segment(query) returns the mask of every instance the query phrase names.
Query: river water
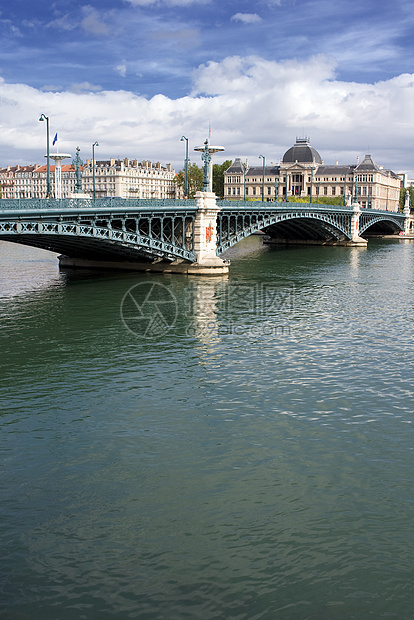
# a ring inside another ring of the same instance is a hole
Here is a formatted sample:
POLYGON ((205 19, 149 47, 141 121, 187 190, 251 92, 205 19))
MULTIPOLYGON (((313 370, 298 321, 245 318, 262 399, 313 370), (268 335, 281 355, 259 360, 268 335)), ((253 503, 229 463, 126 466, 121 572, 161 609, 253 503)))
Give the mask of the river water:
POLYGON ((369 240, 368 248, 265 248, 258 237, 250 237, 227 253, 232 261, 230 277, 209 278, 127 273, 59 272, 54 254, 0 242, 1 383, 0 392, 0 617, 9 620, 105 620, 109 619, 176 620, 317 620, 412 619, 414 606, 413 364, 414 248, 413 242, 369 240))

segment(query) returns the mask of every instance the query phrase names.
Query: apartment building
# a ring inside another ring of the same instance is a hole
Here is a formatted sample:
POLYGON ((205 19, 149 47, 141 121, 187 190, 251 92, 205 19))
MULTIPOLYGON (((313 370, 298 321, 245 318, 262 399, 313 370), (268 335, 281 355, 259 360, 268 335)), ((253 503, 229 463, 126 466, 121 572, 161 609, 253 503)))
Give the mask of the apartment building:
MULTIPOLYGON (((140 162, 126 158, 122 160, 111 159, 95 162, 95 183, 96 197, 101 198, 109 196, 125 198, 168 199, 174 199, 176 195, 175 172, 169 163, 163 168, 159 162, 155 163, 148 161, 140 162)), ((47 193, 47 166, 32 165, 28 166, 15 165, 0 169, 0 194, 2 198, 45 198, 47 193)), ((73 164, 61 165, 61 175, 62 198, 67 198, 75 191, 76 183, 76 170, 73 164)), ((93 196, 93 167, 91 159, 81 166, 82 179, 82 193, 93 196)), ((55 165, 50 164, 51 197, 56 197, 55 176, 55 165)))

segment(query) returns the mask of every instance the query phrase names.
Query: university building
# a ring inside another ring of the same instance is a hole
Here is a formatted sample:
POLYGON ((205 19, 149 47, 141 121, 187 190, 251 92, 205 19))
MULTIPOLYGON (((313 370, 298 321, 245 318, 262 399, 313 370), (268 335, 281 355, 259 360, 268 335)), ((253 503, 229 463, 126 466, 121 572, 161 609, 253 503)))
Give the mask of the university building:
MULTIPOLYGON (((159 162, 155 163, 148 161, 140 161, 126 159, 120 160, 113 159, 101 161, 95 161, 95 180, 96 198, 109 197, 156 199, 174 199, 176 195, 176 185, 174 181, 176 174, 169 163, 163 168, 159 162)), ((39 165, 22 166, 16 165, 0 169, 0 198, 45 198, 47 193, 47 165, 39 165)), ((73 164, 66 165, 62 162, 61 171, 62 198, 67 198, 74 193, 76 185, 76 170, 73 164)), ((88 160, 81 168, 82 174, 82 193, 93 195, 93 168, 92 161, 88 160)), ((50 164, 51 198, 55 197, 55 165, 50 164)))
POLYGON ((371 155, 366 155, 362 162, 348 165, 324 165, 321 156, 310 144, 308 138, 298 138, 293 146, 286 151, 279 165, 249 167, 248 163, 237 157, 224 174, 225 199, 242 200, 246 199, 272 201, 286 201, 292 197, 305 198, 317 202, 321 196, 332 198, 341 197, 346 204, 351 196, 353 202, 356 190, 359 204, 364 208, 398 211, 402 180, 400 176, 378 165, 372 160, 371 155))

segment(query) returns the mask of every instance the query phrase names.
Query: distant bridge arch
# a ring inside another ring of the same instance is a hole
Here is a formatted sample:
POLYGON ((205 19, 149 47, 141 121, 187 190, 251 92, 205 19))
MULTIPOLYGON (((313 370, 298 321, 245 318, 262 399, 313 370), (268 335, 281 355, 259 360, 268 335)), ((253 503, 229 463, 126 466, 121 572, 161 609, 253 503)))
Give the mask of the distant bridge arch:
POLYGON ((343 244, 351 243, 355 236, 355 231, 360 236, 371 227, 380 223, 384 224, 390 232, 404 231, 405 214, 363 209, 357 215, 353 207, 343 207, 314 203, 295 203, 235 202, 223 201, 218 203, 221 209, 217 217, 218 253, 223 252, 237 243, 242 239, 260 230, 266 232, 270 237, 282 239, 288 241, 343 244))

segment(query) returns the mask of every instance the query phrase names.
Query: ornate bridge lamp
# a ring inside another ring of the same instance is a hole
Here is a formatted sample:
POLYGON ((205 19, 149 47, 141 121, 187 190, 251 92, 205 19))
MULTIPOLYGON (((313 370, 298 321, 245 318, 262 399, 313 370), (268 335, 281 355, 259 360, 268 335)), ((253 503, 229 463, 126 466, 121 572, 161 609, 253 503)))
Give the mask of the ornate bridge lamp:
POLYGON ((188 164, 189 160, 188 155, 188 138, 182 135, 181 140, 186 142, 185 161, 184 170, 185 168, 185 186, 184 190, 185 198, 188 198, 188 164))
POLYGON ((279 201, 278 200, 278 181, 276 176, 274 185, 275 191, 275 202, 279 201))
POLYGON ((319 201, 319 183, 316 183, 316 202, 318 205, 319 201))
POLYGON ((47 191, 46 198, 50 198, 50 192, 51 188, 50 179, 50 149, 49 145, 50 141, 49 136, 49 117, 42 113, 38 121, 42 121, 46 120, 47 142, 47 156, 46 154, 47 162, 47 191))
POLYGON ((95 170, 95 147, 100 145, 97 141, 95 141, 92 146, 92 159, 93 179, 93 199, 95 202, 96 198, 96 189, 95 170))
POLYGON ((220 146, 214 146, 209 144, 209 139, 206 139, 203 146, 199 146, 194 148, 195 151, 203 152, 201 157, 204 163, 203 168, 203 186, 202 191, 212 193, 212 159, 211 155, 217 152, 224 151, 224 147, 220 146))
POLYGON ((76 155, 72 162, 76 169, 76 180, 75 193, 77 193, 78 194, 82 192, 81 181, 81 166, 83 165, 83 161, 81 159, 79 153, 81 148, 77 147, 76 148, 76 155))
POLYGON ((259 158, 262 158, 263 162, 263 170, 262 187, 262 202, 264 201, 265 185, 265 156, 261 155, 259 155, 259 158))

